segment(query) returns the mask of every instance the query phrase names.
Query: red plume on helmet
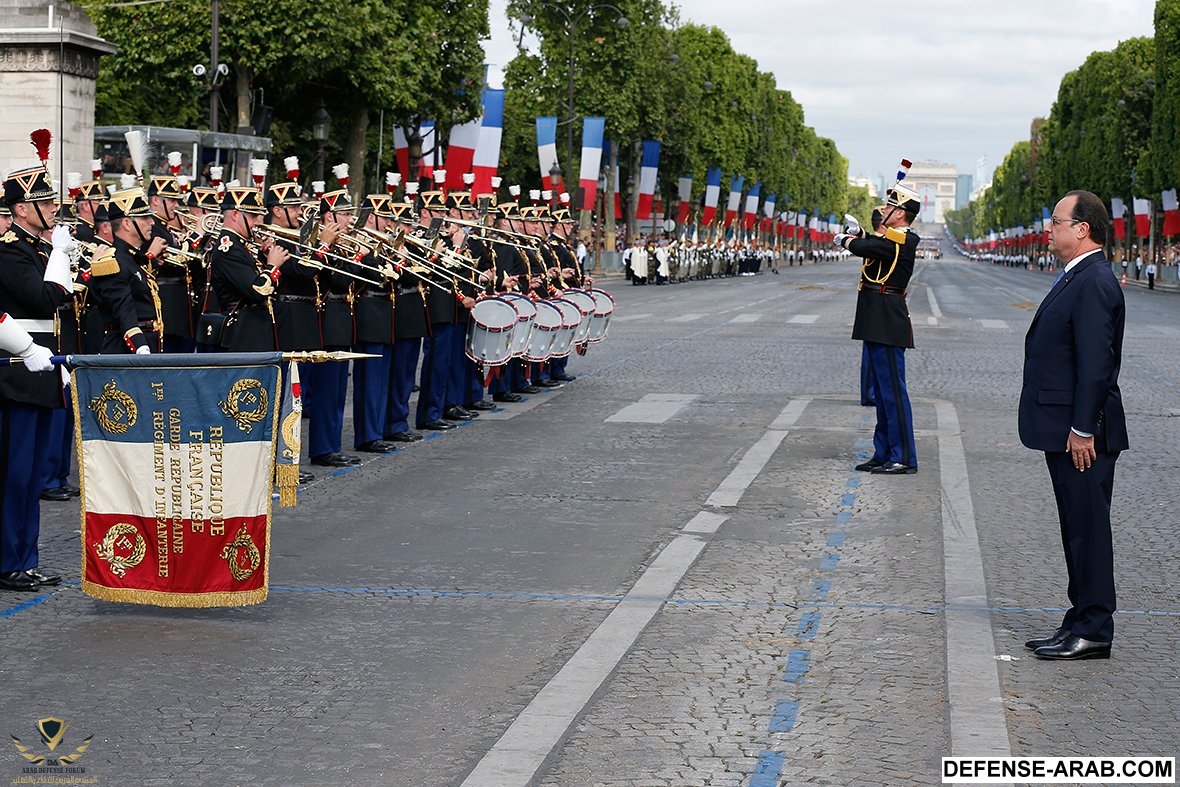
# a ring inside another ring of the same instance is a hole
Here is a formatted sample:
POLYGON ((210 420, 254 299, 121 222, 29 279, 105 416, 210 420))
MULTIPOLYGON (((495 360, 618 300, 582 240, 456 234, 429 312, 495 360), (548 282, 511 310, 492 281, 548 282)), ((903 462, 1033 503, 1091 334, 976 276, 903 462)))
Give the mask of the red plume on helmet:
POLYGON ((47 167, 50 155, 50 147, 52 139, 52 132, 48 129, 38 129, 30 133, 31 141, 36 150, 39 159, 43 165, 47 167))

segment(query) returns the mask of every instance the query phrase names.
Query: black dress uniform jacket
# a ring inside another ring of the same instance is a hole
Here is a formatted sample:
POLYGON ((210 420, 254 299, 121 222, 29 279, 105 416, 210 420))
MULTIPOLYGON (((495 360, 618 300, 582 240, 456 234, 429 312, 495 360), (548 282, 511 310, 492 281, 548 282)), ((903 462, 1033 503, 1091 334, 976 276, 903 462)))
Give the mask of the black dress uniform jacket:
POLYGON ((914 347, 912 326, 906 302, 906 288, 913 272, 920 237, 912 231, 888 228, 880 235, 874 235, 849 241, 846 247, 852 254, 864 258, 857 302, 852 338, 886 345, 910 348, 914 347))
MULTIPOLYGON (((9 230, 0 237, 0 310, 19 320, 44 320, 52 323, 58 307, 68 301, 72 294, 56 283, 44 281, 50 246, 14 222, 9 230)), ((55 372, 31 373, 21 365, 0 367, 0 399, 45 407, 65 407, 60 375, 55 372)), ((29 331, 34 341, 47 347, 54 347, 57 339, 51 331, 29 331)))
POLYGON ((150 264, 138 250, 120 238, 115 238, 115 257, 93 264, 89 284, 93 300, 103 326, 101 352, 112 354, 132 352, 128 339, 135 348, 146 345, 153 352, 159 352, 156 297, 153 291, 154 284, 150 264), (126 338, 127 332, 139 327, 141 333, 126 338))
POLYGON ((295 244, 287 241, 277 241, 291 256, 281 269, 274 305, 276 327, 278 338, 278 349, 282 351, 314 351, 323 349, 319 307, 321 302, 318 286, 318 269, 300 262, 300 251, 295 244))
POLYGON ((223 229, 210 259, 212 287, 226 315, 221 346, 226 350, 238 352, 273 351, 277 349, 274 323, 270 299, 275 290, 274 280, 263 269, 260 263, 245 246, 243 237, 229 229, 223 229))
MULTIPOLYGON (((194 299, 189 264, 179 265, 163 263, 162 256, 156 262, 156 276, 158 293, 161 304, 161 313, 165 334, 191 340, 194 336, 193 323, 193 311, 194 299)), ((164 239, 168 247, 176 249, 181 248, 175 237, 164 224, 157 220, 153 225, 151 236, 164 239)))

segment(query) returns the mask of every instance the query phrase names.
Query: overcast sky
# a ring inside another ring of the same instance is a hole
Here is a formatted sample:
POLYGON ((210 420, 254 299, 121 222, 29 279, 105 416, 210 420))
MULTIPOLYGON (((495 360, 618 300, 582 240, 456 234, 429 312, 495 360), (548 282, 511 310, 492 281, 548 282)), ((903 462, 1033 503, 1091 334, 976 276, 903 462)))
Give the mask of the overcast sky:
MULTIPOLYGON (((802 105, 807 123, 832 140, 849 160, 849 174, 891 178, 901 158, 940 160, 955 165, 960 173, 975 174, 977 160, 985 156, 989 174, 1018 140, 1027 139, 1031 119, 1049 114, 1062 75, 1077 68, 1091 52, 1112 49, 1120 40, 1153 34, 1154 0, 910 0, 901 4, 852 0, 830 5, 800 0, 678 0, 681 21, 719 27, 728 35, 736 52, 750 56, 802 105)), ((501 67, 515 54, 515 43, 509 33, 504 0, 491 0, 492 39, 487 44, 488 62, 501 67)))

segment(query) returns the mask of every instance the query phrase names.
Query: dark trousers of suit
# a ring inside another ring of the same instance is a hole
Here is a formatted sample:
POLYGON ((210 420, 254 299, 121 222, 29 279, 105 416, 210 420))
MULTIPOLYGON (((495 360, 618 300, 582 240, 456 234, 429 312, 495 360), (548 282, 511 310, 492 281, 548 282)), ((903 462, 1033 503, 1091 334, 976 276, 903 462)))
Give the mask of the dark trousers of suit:
POLYGON ((355 344, 355 352, 373 354, 380 357, 355 360, 353 366, 353 401, 354 445, 355 449, 371 441, 380 440, 384 437, 388 402, 388 390, 393 351, 392 344, 365 342, 355 344))
POLYGON ((466 354, 466 346, 467 328, 464 323, 455 325, 450 337, 451 345, 451 361, 448 371, 448 377, 446 391, 446 407, 461 406, 472 401, 469 397, 469 370, 473 364, 466 354))
POLYGON ((1045 452, 1046 460, 1058 508, 1063 546, 1068 573, 1067 595, 1071 606, 1061 624, 1077 636, 1091 641, 1112 642, 1114 630, 1113 614, 1116 608, 1110 514, 1115 465, 1118 455, 1099 453, 1088 471, 1078 472, 1068 452, 1045 452))
MULTIPOLYGON (((340 452, 342 447, 343 418, 347 396, 347 388, 349 372, 349 362, 306 363, 300 370, 304 399, 304 406, 310 418, 308 445, 310 458, 340 452)), ((352 349, 347 346, 324 346, 327 351, 346 351, 352 349)))
POLYGON ((410 431, 408 419, 409 415, 409 404, 416 374, 418 361, 422 348, 422 338, 396 339, 393 345, 391 363, 389 368, 388 397, 383 435, 385 437, 410 431))
POLYGON ((883 462, 896 462, 913 467, 918 466, 911 405, 905 381, 904 348, 865 341, 865 346, 868 353, 872 387, 875 397, 877 420, 874 436, 874 459, 883 462))
POLYGON ((48 440, 53 409, 6 401, 0 403, 0 572, 6 573, 38 568, 38 545, 40 518, 40 494, 44 490, 48 469, 48 440))

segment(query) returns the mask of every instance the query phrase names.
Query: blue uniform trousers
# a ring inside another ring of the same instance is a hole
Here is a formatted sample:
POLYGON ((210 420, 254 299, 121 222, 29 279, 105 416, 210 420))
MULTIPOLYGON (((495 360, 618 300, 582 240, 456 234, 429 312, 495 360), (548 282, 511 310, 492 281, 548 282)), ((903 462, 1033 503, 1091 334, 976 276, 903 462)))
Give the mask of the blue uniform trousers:
MULTIPOLYGON (((54 489, 68 486, 71 467, 71 459, 74 449, 74 415, 72 406, 50 410, 49 435, 47 440, 45 489, 54 489)), ((70 400, 69 387, 65 391, 66 401, 70 400)))
POLYGON ((456 329, 455 325, 447 323, 440 323, 432 326, 433 335, 423 340, 423 358, 419 384, 420 389, 416 413, 416 424, 420 429, 426 423, 442 419, 447 399, 447 385, 453 347, 453 333, 456 329))
POLYGON ((374 354, 380 357, 354 360, 353 369, 353 399, 354 445, 357 449, 365 443, 382 439, 385 434, 386 414, 389 398, 388 391, 393 355, 393 346, 389 344, 363 342, 355 345, 355 352, 374 354))
POLYGON ((875 399, 871 376, 868 348, 867 343, 862 343, 862 350, 860 382, 860 393, 861 405, 866 406, 874 405, 875 399))
POLYGON ((868 352, 872 386, 875 394, 877 421, 874 436, 874 459, 883 462, 896 462, 917 468, 916 447, 913 426, 911 406, 905 381, 904 348, 865 341, 865 346, 868 352))
POLYGON ((423 341, 419 338, 396 339, 393 345, 387 390, 388 396, 383 436, 387 437, 409 431, 409 404, 423 341))
POLYGON ((454 326, 450 337, 451 347, 450 354, 451 360, 448 371, 445 406, 461 406, 473 400, 468 399, 470 369, 472 364, 466 353, 466 326, 463 322, 454 326))
MULTIPOLYGON (((304 395, 304 407, 309 416, 309 457, 315 457, 340 452, 342 445, 343 416, 345 408, 349 370, 347 362, 305 363, 301 369, 301 379, 304 395)), ((351 348, 345 346, 324 346, 327 351, 346 351, 351 348)))
POLYGON ((47 457, 52 409, 6 401, 0 403, 0 572, 6 573, 38 568, 38 545, 40 518, 40 495, 45 487, 48 466, 47 457))

